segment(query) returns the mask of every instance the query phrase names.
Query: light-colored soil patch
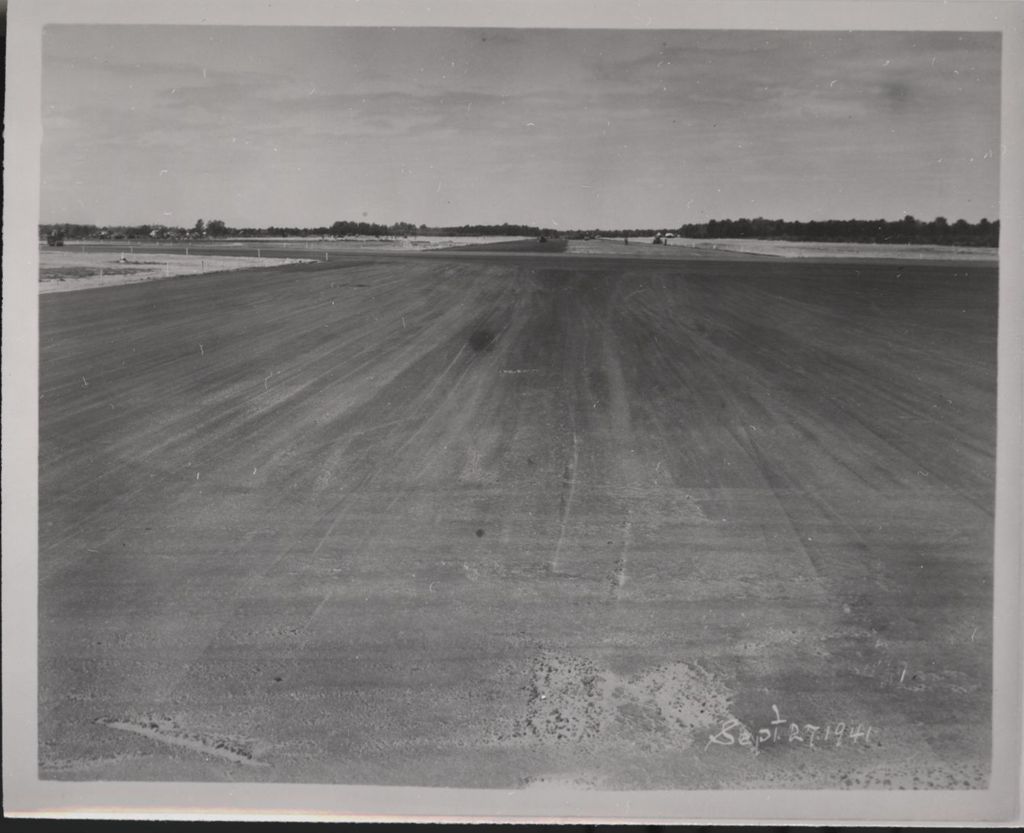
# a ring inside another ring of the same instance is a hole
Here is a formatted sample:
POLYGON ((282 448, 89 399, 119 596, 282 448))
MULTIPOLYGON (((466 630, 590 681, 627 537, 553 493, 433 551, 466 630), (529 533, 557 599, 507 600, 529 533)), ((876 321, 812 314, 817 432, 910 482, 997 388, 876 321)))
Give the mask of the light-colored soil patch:
POLYGON ((611 254, 635 257, 670 259, 686 257, 680 248, 710 253, 714 252, 737 253, 784 258, 855 258, 997 262, 998 248, 925 245, 863 244, 732 239, 705 239, 669 238, 664 245, 653 245, 653 237, 640 238, 630 238, 626 245, 622 238, 605 238, 569 241, 569 252, 573 254, 611 254))
POLYGON ((69 249, 45 249, 40 251, 39 288, 40 293, 60 292, 141 282, 181 275, 191 275, 310 262, 302 258, 271 258, 141 253, 135 254, 101 251, 76 251, 69 249))
MULTIPOLYGON (((667 247, 680 246, 708 250, 716 250, 792 258, 797 257, 878 258, 964 260, 998 260, 997 248, 930 245, 871 244, 733 239, 705 240, 681 238, 671 238, 666 241, 667 247)), ((644 239, 636 242, 650 243, 652 239, 644 239)))

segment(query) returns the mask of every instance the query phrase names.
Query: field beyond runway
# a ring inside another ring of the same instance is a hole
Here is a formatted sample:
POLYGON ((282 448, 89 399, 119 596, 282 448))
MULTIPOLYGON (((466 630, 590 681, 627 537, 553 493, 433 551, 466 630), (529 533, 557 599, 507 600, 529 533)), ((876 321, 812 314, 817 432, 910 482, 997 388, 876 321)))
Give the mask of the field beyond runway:
MULTIPOLYGON (((221 272, 265 267, 266 262, 262 257, 228 256, 220 255, 208 256, 200 250, 197 254, 165 253, 154 247, 154 251, 134 255, 133 247, 123 246, 120 252, 95 246, 87 247, 83 245, 78 247, 40 248, 40 293, 75 291, 142 282, 180 275, 212 274, 221 272)), ((275 257, 275 265, 310 262, 306 259, 275 257)))
POLYGON ((610 788, 822 787, 984 787, 990 750, 997 283, 995 266, 854 260, 819 263, 680 253, 680 261, 475 252, 381 256, 371 253, 207 278, 190 277, 40 297, 40 776, 47 779, 307 782, 507 788, 553 783, 610 788))

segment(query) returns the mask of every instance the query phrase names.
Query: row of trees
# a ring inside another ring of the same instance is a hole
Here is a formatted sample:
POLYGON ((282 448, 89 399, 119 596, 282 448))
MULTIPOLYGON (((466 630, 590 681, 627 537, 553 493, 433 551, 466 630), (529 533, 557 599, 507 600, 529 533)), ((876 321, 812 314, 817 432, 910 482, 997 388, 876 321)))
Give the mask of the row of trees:
POLYGON ((179 240, 227 237, 237 233, 237 230, 228 228, 224 222, 217 219, 206 221, 200 218, 192 228, 155 224, 100 226, 89 224, 58 223, 54 224, 39 224, 40 239, 54 235, 72 239, 128 240, 141 239, 162 239, 179 240))
POLYGON ((420 226, 420 233, 451 236, 538 236, 542 235, 553 236, 557 233, 552 230, 529 225, 504 223, 502 224, 480 224, 429 228, 425 226, 420 226))
POLYGON ((563 233, 569 239, 588 239, 601 237, 618 238, 637 238, 652 237, 665 234, 665 229, 641 228, 633 228, 629 229, 602 229, 574 230, 563 233))
MULTIPOLYGON (((329 233, 335 237, 354 236, 370 236, 383 237, 389 235, 389 227, 385 225, 364 222, 344 221, 337 221, 330 228, 329 233)), ((411 224, 395 224, 403 228, 411 224)), ((396 230, 401 237, 401 231, 396 230)))
POLYGON ((410 223, 396 223, 390 226, 364 222, 338 221, 331 226, 305 227, 268 226, 264 227, 231 227, 221 220, 215 219, 207 220, 199 219, 191 228, 154 224, 103 226, 69 223, 39 224, 40 239, 56 233, 70 239, 158 239, 179 240, 236 237, 340 237, 353 235, 382 237, 387 236, 407 236, 426 232, 426 226, 417 227, 410 223))
POLYGON ((681 236, 695 238, 747 238, 775 240, 868 243, 926 244, 998 247, 999 221, 982 220, 973 224, 961 219, 951 224, 942 216, 930 221, 922 221, 908 214, 900 221, 874 220, 835 220, 802 222, 764 219, 712 220, 706 223, 682 225, 678 231, 681 236))

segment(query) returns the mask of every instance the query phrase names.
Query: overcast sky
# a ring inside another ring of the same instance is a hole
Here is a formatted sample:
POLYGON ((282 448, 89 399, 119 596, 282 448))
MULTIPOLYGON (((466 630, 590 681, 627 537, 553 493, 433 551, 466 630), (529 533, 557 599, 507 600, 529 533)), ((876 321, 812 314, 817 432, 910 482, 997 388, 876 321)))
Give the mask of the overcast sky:
POLYGON ((792 219, 933 217, 998 218, 999 34, 668 31, 49 26, 43 36, 42 222, 147 223, 192 226, 198 217, 223 219, 230 225, 328 225, 341 219, 438 224, 519 222, 566 228, 672 227, 713 218, 763 217, 792 219))

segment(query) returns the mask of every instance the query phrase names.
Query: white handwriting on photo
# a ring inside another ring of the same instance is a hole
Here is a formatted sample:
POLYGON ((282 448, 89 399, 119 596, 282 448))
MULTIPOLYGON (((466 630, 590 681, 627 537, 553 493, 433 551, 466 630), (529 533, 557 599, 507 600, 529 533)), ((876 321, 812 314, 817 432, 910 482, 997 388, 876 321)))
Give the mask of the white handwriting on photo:
POLYGON ((728 747, 733 746, 746 747, 755 755, 759 755, 763 747, 775 745, 800 746, 811 749, 836 748, 846 745, 869 745, 873 732, 877 738, 878 728, 864 723, 840 722, 817 724, 792 721, 781 716, 778 707, 773 704, 774 719, 766 726, 751 728, 735 718, 724 720, 715 733, 708 736, 705 752, 714 746, 728 747))

